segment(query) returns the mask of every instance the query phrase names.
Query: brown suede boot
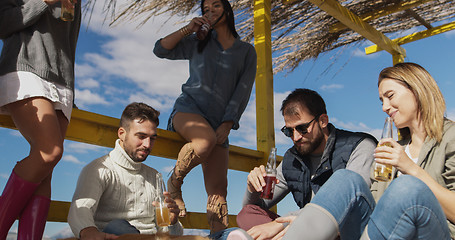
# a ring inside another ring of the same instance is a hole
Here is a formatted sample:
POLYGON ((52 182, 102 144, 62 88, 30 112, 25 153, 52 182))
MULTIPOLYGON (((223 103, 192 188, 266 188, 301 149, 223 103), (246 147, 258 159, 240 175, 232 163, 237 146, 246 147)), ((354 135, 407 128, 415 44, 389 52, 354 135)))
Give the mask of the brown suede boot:
POLYGON ((168 190, 172 198, 174 199, 180 210, 179 216, 182 217, 186 216, 186 210, 182 195, 181 187, 183 183, 183 180, 188 173, 195 167, 200 164, 200 157, 196 154, 190 143, 186 143, 182 148, 178 156, 177 162, 172 172, 172 174, 167 183, 168 190))
POLYGON ((211 233, 213 233, 227 228, 229 223, 228 222, 228 212, 226 198, 219 195, 210 195, 208 196, 207 205, 207 218, 210 228, 211 233))

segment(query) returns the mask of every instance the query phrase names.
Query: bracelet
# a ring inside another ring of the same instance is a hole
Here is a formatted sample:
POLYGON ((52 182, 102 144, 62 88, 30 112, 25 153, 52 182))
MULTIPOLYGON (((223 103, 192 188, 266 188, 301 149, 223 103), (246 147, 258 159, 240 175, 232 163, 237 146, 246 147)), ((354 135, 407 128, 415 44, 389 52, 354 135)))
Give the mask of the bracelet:
POLYGON ((183 27, 179 30, 180 32, 181 34, 182 32, 183 37, 185 37, 191 35, 192 33, 189 29, 187 25, 183 27))

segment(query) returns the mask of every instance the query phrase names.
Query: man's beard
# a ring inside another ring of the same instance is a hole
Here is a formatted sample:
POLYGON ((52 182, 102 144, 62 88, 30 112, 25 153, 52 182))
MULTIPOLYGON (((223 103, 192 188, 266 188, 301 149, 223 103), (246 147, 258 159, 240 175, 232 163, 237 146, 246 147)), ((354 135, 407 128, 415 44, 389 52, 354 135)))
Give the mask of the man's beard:
POLYGON ((303 145, 298 145, 294 144, 295 147, 298 152, 302 155, 307 155, 312 153, 319 147, 322 142, 324 138, 321 127, 317 124, 319 130, 317 134, 310 142, 303 145))
POLYGON ((148 153, 144 158, 140 158, 136 157, 139 155, 137 153, 140 151, 148 152, 149 154, 149 151, 145 149, 137 149, 135 152, 134 150, 132 151, 125 149, 125 151, 130 158, 135 162, 141 162, 145 161, 148 155, 148 153))

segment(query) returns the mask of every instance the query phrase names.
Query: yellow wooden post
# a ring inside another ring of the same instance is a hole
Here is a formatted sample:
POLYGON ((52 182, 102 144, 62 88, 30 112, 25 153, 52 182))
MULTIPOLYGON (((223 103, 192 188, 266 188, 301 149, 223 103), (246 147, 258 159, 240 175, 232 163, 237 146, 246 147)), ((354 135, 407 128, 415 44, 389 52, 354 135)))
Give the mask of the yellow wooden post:
MULTIPOLYGON (((275 146, 274 125, 274 106, 273 102, 274 98, 273 89, 273 72, 272 59, 271 36, 271 0, 255 0, 254 9, 254 30, 255 46, 257 54, 256 94, 256 112, 257 134, 257 147, 258 151, 264 152, 264 156, 263 163, 266 163, 268 155, 270 149, 275 146)), ((277 211, 277 207, 275 206, 270 209, 275 212, 277 211)))
POLYGON ((256 106, 257 140, 257 150, 264 152, 264 163, 266 160, 270 148, 275 146, 274 126, 273 87, 272 52, 271 43, 271 0, 256 0, 254 4, 254 30, 255 46, 257 54, 256 94, 256 106))
POLYGON ((393 61, 393 65, 395 65, 395 64, 404 62, 404 56, 401 54, 394 54, 392 55, 393 61))

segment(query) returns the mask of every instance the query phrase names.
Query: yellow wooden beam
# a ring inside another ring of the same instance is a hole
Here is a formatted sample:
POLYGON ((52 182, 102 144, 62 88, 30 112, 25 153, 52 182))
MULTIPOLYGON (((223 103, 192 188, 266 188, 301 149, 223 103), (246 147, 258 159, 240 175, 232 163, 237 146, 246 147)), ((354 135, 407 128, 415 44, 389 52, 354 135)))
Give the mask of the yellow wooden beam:
MULTIPOLYGON (((179 218, 179 220, 185 228, 192 229, 210 229, 205 213, 193 212, 188 212, 186 216, 182 218, 179 218)), ((228 215, 229 223, 229 227, 238 227, 237 223, 236 222, 236 215, 228 215)))
POLYGON ((322 10, 326 12, 330 15, 337 19, 345 25, 358 33, 367 39, 371 41, 393 55, 398 54, 402 55, 403 57, 407 56, 405 50, 395 43, 393 42, 383 34, 375 29, 370 25, 361 19, 351 11, 344 7, 336 0, 307 0, 310 2, 318 6, 322 10))
MULTIPOLYGON (((435 1, 433 0, 411 0, 409 1, 401 1, 396 3, 395 5, 386 7, 381 9, 378 9, 372 12, 367 13, 360 15, 361 19, 366 22, 372 20, 385 16, 398 12, 413 8, 430 1, 435 1)), ((337 32, 343 30, 347 28, 343 23, 339 22, 329 27, 329 31, 332 32, 337 32)))
MULTIPOLYGON (((437 27, 408 35, 408 36, 403 37, 392 40, 395 44, 401 45, 405 44, 419 40, 450 31, 455 29, 455 22, 451 22, 437 27)), ((365 47, 365 51, 366 55, 378 52, 383 50, 382 48, 377 45, 373 45, 366 48, 365 47)))
MULTIPOLYGON (((71 202, 60 201, 56 201, 52 200, 50 205, 49 212, 47 219, 47 221, 52 222, 67 222, 67 218, 71 202)), ((185 228, 194 229, 208 229, 210 228, 207 221, 205 213, 193 212, 188 212, 186 216, 182 218, 179 218, 179 220, 185 228)), ((229 227, 237 227, 236 219, 236 215, 228 215, 229 221, 229 227)))
MULTIPOLYGON (((273 75, 271 37, 271 0, 255 0, 254 5, 254 42, 257 54, 256 94, 256 99, 257 149, 262 152, 268 153, 271 147, 275 146, 274 124, 273 89, 273 75)), ((268 154, 263 154, 263 163, 265 163, 268 154)))
MULTIPOLYGON (((117 138, 117 131, 119 124, 119 119, 101 115, 77 109, 74 109, 65 139, 113 148, 117 138)), ((230 145, 230 156, 229 166, 230 169, 248 172, 263 161, 265 152, 263 152, 230 145)), ((177 133, 161 129, 158 129, 158 138, 152 151, 151 155, 172 159, 176 159, 179 151, 185 142, 177 133)), ((15 129, 14 123, 9 116, 4 115, 0 115, 0 127, 3 127, 15 129)))
POLYGON ((57 201, 53 200, 50 205, 49 210, 47 221, 54 222, 67 222, 67 218, 71 202, 57 201))

